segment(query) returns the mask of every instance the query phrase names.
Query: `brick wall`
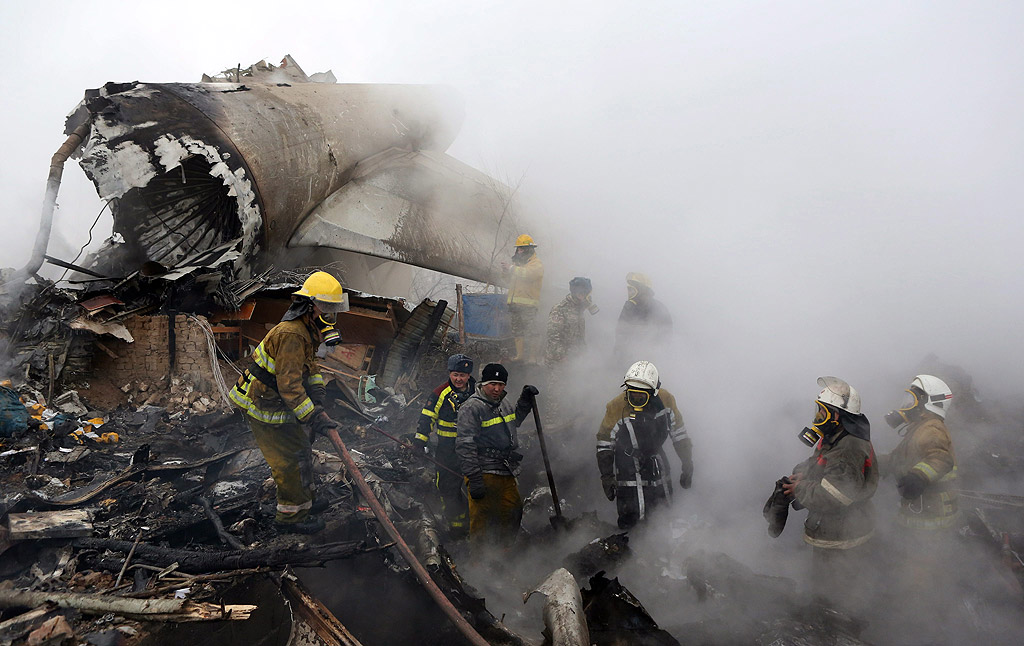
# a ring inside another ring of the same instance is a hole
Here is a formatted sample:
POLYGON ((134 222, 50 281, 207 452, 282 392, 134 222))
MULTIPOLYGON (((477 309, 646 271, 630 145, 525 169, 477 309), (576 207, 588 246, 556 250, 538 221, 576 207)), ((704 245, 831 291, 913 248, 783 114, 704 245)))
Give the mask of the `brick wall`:
POLYGON ((206 338, 199 325, 182 314, 175 316, 175 364, 171 370, 168 336, 169 317, 165 315, 145 315, 128 318, 124 323, 134 339, 134 344, 102 336, 102 343, 120 357, 116 359, 98 350, 94 356, 94 370, 102 373, 119 386, 133 381, 155 384, 163 378, 163 384, 169 382, 169 377, 175 377, 203 392, 216 392, 206 338))

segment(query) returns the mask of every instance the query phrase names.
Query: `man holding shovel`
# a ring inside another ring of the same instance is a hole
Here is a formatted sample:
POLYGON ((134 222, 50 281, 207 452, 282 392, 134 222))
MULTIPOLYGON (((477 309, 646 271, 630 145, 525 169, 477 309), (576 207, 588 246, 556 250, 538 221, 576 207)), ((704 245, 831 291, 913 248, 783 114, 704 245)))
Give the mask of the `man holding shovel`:
POLYGON ((519 452, 517 430, 532 409, 533 397, 540 392, 534 386, 526 385, 515 406, 505 398, 508 372, 501 364, 492 363, 483 367, 476 392, 459 408, 455 449, 469 492, 469 536, 472 544, 477 545, 485 541, 494 541, 506 547, 511 544, 519 530, 523 509, 523 505, 516 479, 521 470, 520 465, 523 455, 519 452))

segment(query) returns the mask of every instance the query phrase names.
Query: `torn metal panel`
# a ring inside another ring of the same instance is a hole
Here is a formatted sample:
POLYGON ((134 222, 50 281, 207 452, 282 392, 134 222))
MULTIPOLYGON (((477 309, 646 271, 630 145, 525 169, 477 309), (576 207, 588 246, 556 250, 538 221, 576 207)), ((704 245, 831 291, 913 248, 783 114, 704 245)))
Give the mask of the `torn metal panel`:
POLYGON ((504 283, 496 261, 515 238, 512 215, 513 195, 507 186, 448 156, 437 152, 390 149, 358 164, 349 182, 318 205, 300 225, 289 246, 331 247, 398 261, 492 284, 504 283))
POLYGON ((547 598, 543 613, 544 622, 547 635, 546 643, 550 642, 551 646, 587 646, 591 643, 584 613, 582 598, 579 587, 573 575, 562 567, 553 572, 539 587, 524 595, 524 604, 534 594, 539 593, 547 598))
POLYGON ((449 88, 426 86, 331 84, 322 83, 268 84, 252 81, 245 84, 113 84, 89 92, 69 119, 68 130, 89 122, 92 127, 79 162, 104 200, 111 200, 115 231, 123 236, 128 249, 121 262, 155 261, 169 266, 192 254, 240 237, 242 257, 235 268, 252 263, 259 251, 282 251, 297 226, 315 206, 346 183, 358 163, 390 148, 442 151, 452 142, 461 122, 461 102, 449 88))

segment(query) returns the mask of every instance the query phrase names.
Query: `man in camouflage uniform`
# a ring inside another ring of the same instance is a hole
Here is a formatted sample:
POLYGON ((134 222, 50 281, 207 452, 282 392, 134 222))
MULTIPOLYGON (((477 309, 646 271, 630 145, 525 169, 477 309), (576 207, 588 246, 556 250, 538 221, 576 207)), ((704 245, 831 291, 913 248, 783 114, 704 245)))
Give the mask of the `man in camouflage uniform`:
POLYGON ((592 289, 590 279, 582 277, 576 277, 569 282, 570 293, 550 310, 547 326, 547 341, 545 353, 545 364, 548 372, 547 383, 550 387, 550 392, 558 392, 561 396, 552 398, 545 412, 551 423, 557 426, 565 422, 564 404, 573 400, 575 394, 567 390, 569 373, 573 366, 571 360, 579 356, 585 346, 585 338, 586 326, 583 313, 585 307, 593 314, 599 309, 591 302, 590 296, 592 289))

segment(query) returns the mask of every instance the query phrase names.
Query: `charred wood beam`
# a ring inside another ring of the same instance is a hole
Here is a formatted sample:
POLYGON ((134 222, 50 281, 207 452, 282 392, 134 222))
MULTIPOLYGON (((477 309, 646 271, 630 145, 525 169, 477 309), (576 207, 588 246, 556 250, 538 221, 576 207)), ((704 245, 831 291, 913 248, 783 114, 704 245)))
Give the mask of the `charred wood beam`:
MULTIPOLYGON (((367 548, 363 542, 340 542, 318 545, 304 545, 288 548, 269 548, 223 551, 199 552, 140 543, 134 552, 134 562, 159 567, 166 567, 176 562, 183 572, 203 573, 263 567, 312 566, 383 549, 388 546, 367 548)), ((126 553, 132 549, 132 542, 110 539, 83 538, 74 543, 79 549, 100 551, 108 550, 126 553)), ((125 560, 121 558, 84 554, 80 558, 90 566, 114 572, 119 571, 125 560)))
POLYGON ((213 525, 216 531, 218 536, 224 544, 236 550, 243 550, 247 548, 234 536, 226 531, 220 518, 214 510, 210 500, 204 497, 199 497, 198 501, 202 506, 207 516, 213 525))
POLYGON ((249 605, 223 605, 193 602, 181 599, 139 599, 71 593, 39 592, 11 589, 0 589, 0 607, 36 607, 51 602, 59 607, 75 609, 87 614, 103 614, 114 613, 135 619, 157 621, 174 621, 245 620, 257 606, 249 605))

